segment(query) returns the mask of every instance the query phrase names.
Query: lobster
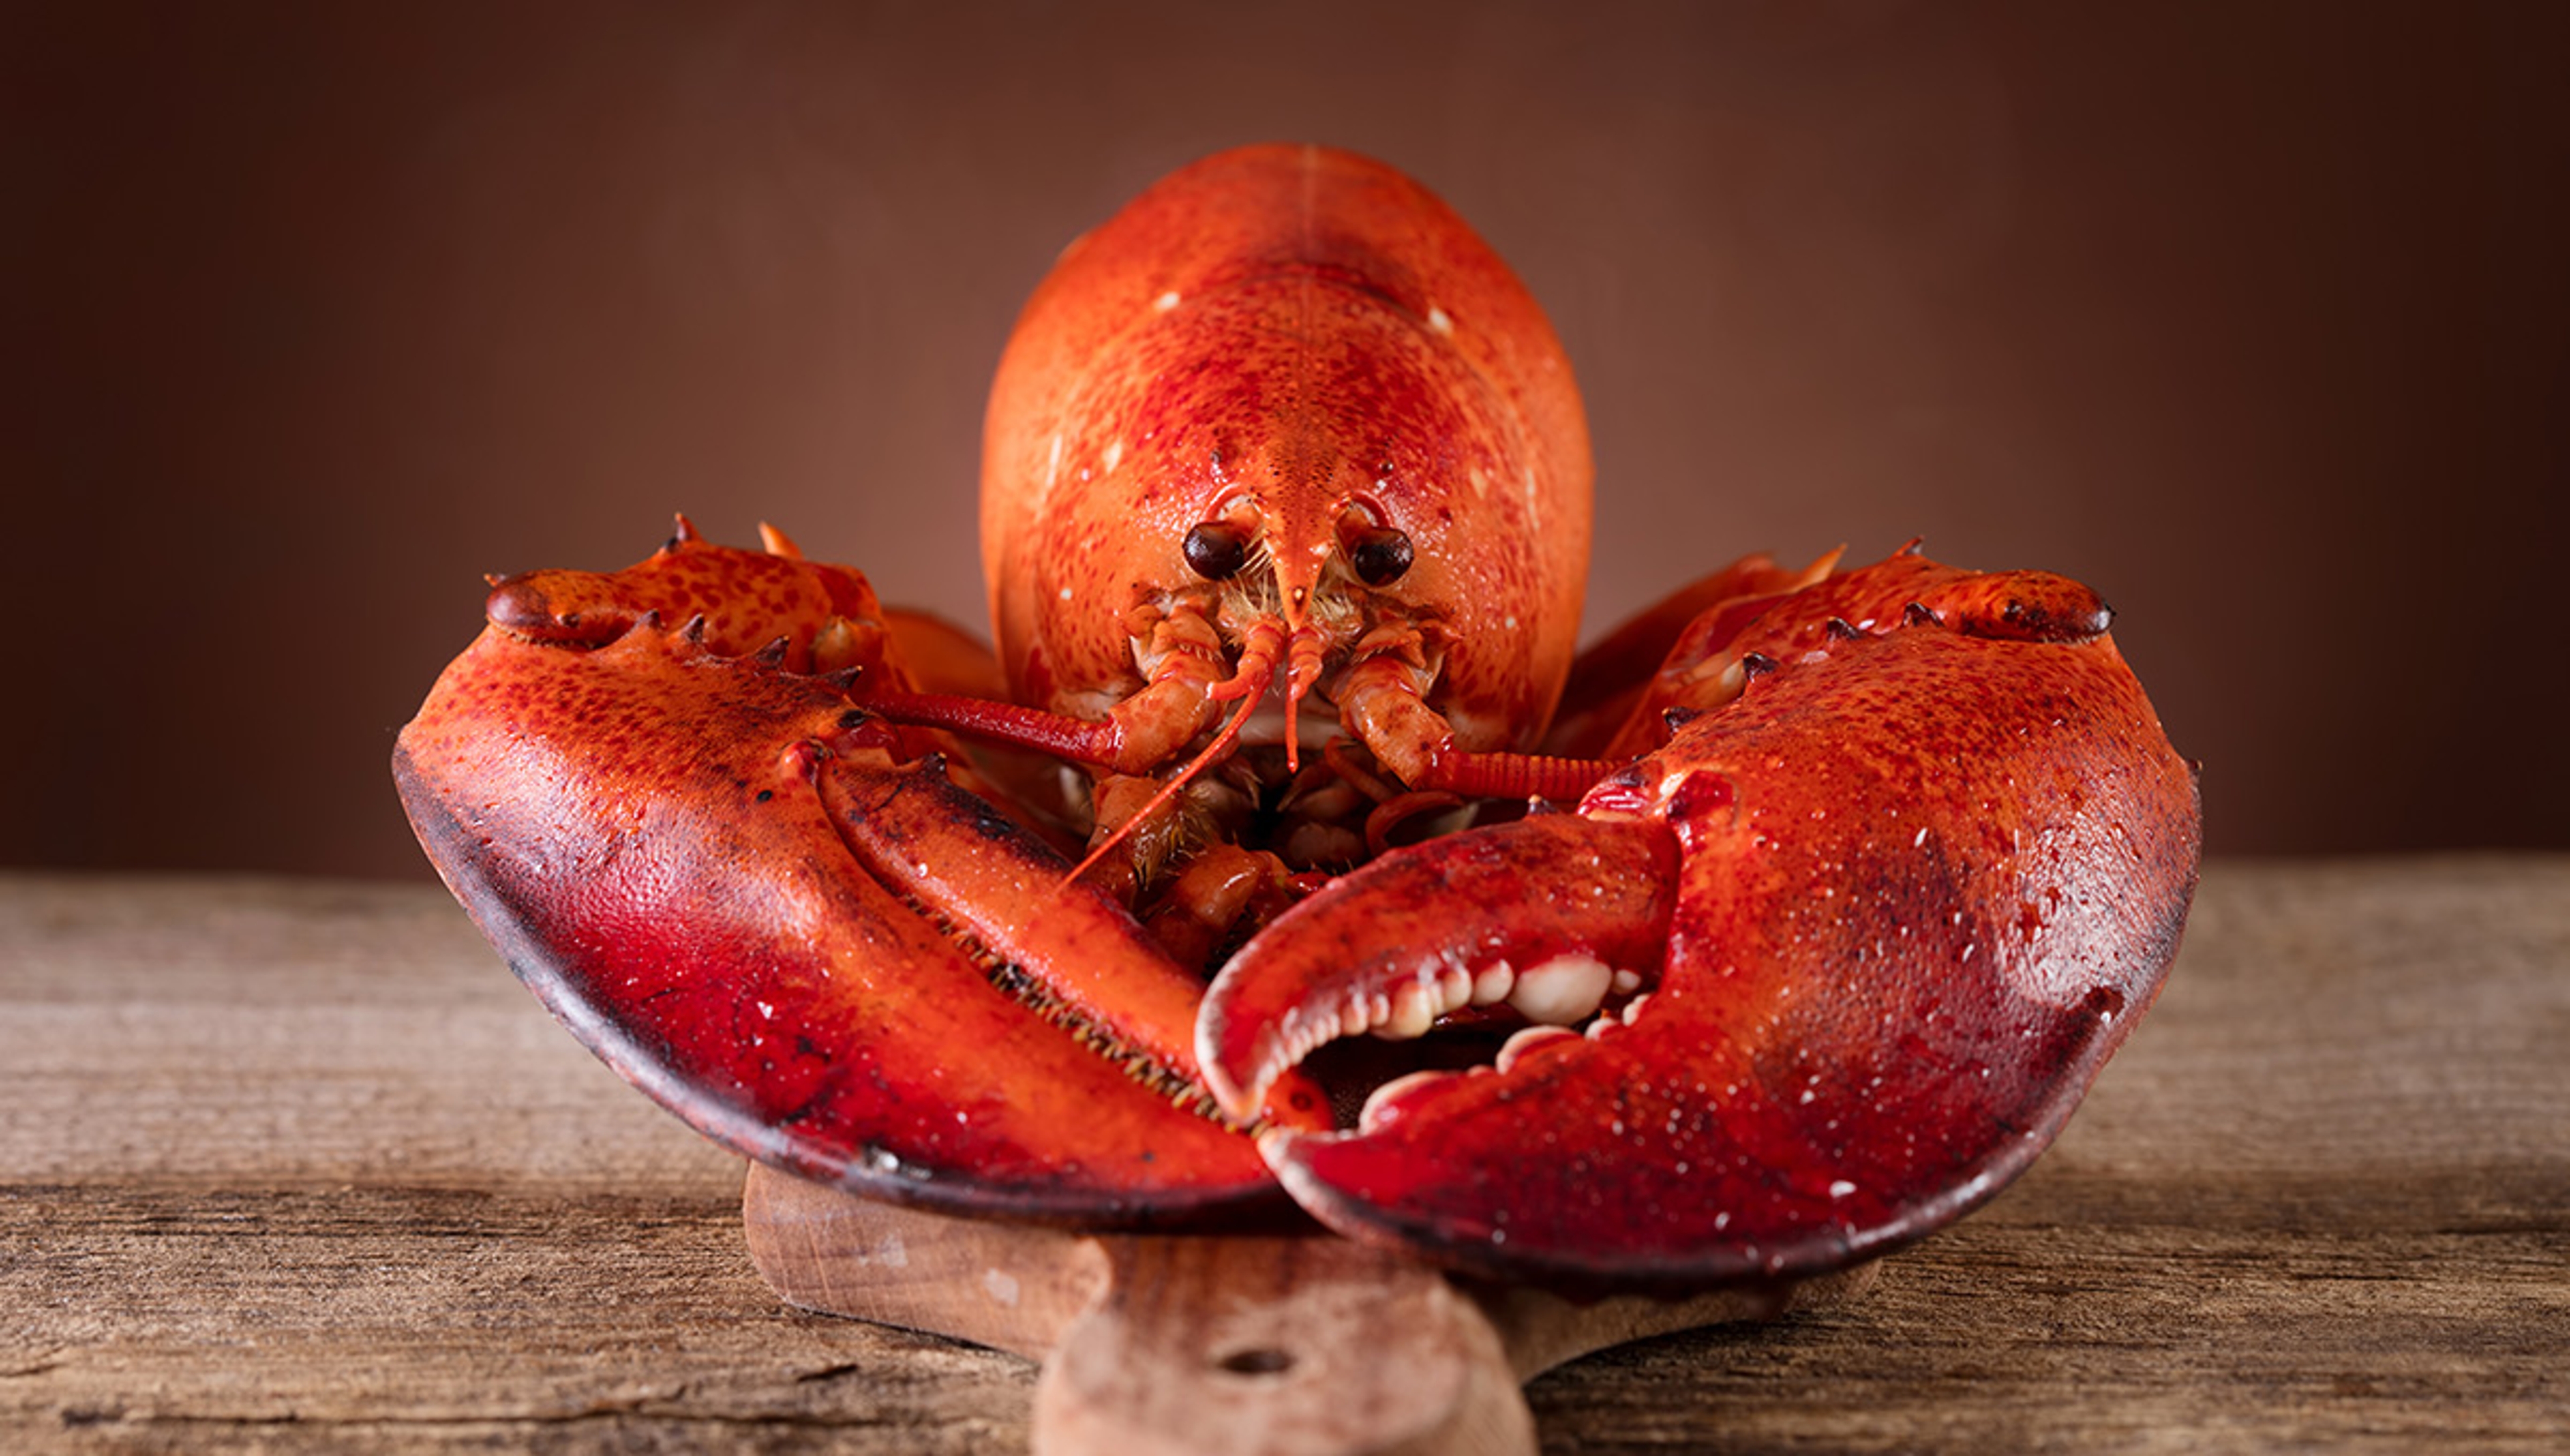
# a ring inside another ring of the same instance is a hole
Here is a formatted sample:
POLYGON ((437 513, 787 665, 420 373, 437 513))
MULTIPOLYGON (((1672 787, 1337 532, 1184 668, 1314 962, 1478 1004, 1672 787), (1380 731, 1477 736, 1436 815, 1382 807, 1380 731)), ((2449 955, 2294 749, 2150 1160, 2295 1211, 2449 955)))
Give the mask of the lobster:
POLYGON ((1592 487, 1584 420, 1569 368, 1540 310, 1499 257, 1424 187, 1377 162, 1313 147, 1258 147, 1182 169, 1067 250, 1029 304, 1001 364, 987 422, 982 522, 996 651, 935 619, 882 606, 859 571, 812 560, 773 530, 757 551, 708 544, 689 524, 637 566, 493 577, 484 632, 441 676, 393 756, 404 805, 431 862, 512 967, 594 1052, 713 1139, 807 1178, 940 1211, 1120 1227, 1218 1226, 1293 1202, 1331 1228, 1475 1274, 1576 1289, 1677 1291, 1833 1270, 1921 1237, 1992 1196, 2048 1143, 2157 990, 2177 948, 2199 860, 2198 795, 2085 585, 2040 571, 1968 572, 1908 549, 1854 570, 1744 558, 1574 654, 1592 487))

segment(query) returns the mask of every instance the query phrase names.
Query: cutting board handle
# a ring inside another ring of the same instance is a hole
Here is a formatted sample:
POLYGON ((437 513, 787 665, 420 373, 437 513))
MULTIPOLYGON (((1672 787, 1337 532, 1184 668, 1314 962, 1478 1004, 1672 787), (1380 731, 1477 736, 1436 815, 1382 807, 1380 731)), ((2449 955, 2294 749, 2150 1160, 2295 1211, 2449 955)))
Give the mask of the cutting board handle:
POLYGON ((1817 1279, 1744 1286, 1677 1302, 1630 1296, 1578 1303, 1534 1289, 1465 1285, 1424 1265, 1332 1237, 1108 1236, 957 1218, 872 1202, 753 1165, 744 1194, 744 1225, 753 1262, 782 1298, 799 1306, 968 1340, 1044 1362, 1035 1397, 1034 1450, 1046 1456, 1517 1456, 1537 1449, 1520 1382, 1559 1362, 1615 1343, 1707 1324, 1769 1317, 1854 1297, 1873 1281, 1874 1265, 1817 1279))
POLYGON ((1499 1334, 1480 1307, 1434 1271, 1361 1246, 1330 1239, 1114 1238, 1099 1241, 1109 1272, 1101 1296, 1066 1326, 1040 1377, 1035 1400, 1035 1450, 1051 1456, 1353 1456, 1360 1453, 1448 1456, 1535 1452, 1532 1421, 1499 1334))

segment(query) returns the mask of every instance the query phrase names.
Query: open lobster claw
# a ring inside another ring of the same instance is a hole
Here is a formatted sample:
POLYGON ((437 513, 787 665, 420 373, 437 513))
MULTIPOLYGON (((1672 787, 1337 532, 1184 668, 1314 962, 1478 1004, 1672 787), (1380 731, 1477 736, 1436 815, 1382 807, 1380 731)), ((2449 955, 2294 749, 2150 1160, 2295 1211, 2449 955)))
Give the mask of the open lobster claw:
POLYGON ((1321 1098, 1306 1084, 1234 1126, 1208 1114, 1189 1040, 1201 983, 1161 953, 1120 906, 1068 879, 1064 857, 951 781, 945 762, 862 708, 869 677, 902 687, 901 666, 861 575, 804 561, 777 538, 766 554, 704 545, 682 522, 679 536, 648 561, 616 573, 546 572, 495 583, 488 629, 442 676, 398 745, 394 769, 406 810, 440 874, 514 969, 590 1048, 649 1095, 725 1146, 822 1183, 953 1212, 1119 1225, 1176 1222, 1272 1197, 1274 1184, 1242 1127, 1276 1121, 1322 1126, 1321 1098))
POLYGON ((2077 582, 2032 572, 1976 576, 1906 554, 1787 595, 1756 612, 1708 610, 1731 627, 1683 636, 1645 706, 1682 725, 1566 813, 1468 831, 1386 855, 1277 918, 1216 977, 1199 1024, 1199 1054, 1219 1099, 1240 1110, 1320 1042, 1366 1029, 1415 1034, 1435 1019, 1507 1002, 1541 1023, 1511 1037, 1493 1067, 1412 1074, 1377 1089, 1352 1132, 1270 1132, 1265 1152, 1296 1200, 1335 1229, 1485 1274, 1586 1289, 1676 1289, 1834 1269, 1916 1239, 1987 1200, 2046 1146, 2160 985, 2178 942, 2199 859, 2196 785, 2107 636, 2103 606, 2077 582))
POLYGON ((1585 419, 1557 338, 1507 266, 1425 188, 1378 163, 1316 147, 1255 147, 1183 169, 1071 248, 1030 301, 993 385, 982 507, 998 654, 883 609, 857 571, 809 561, 773 533, 763 553, 708 546, 689 528, 623 572, 538 572, 493 583, 484 634, 441 677, 394 755, 405 808, 438 871, 522 977, 600 1056, 718 1141, 804 1177, 951 1212, 1131 1225, 1194 1218, 1288 1192, 1329 1224, 1479 1272, 1563 1285, 1671 1289, 1823 1271, 1917 1237, 1990 1195, 2050 1138, 2165 975, 2195 882, 2198 801, 2089 591, 2056 575, 1963 573, 1908 553, 1840 576, 1754 557, 1689 588, 1572 662, 1592 482, 1585 419), (1334 1036, 1426 1034, 1441 1023, 1523 1029, 1490 1067, 1386 1082, 1344 1133, 1300 1059, 1334 1036), (1314 886, 1465 802, 1536 794, 1578 809, 1431 841, 1314 886), (1076 879, 1064 851, 1080 844, 1125 902, 1076 879), (1195 964, 1247 937, 1208 991, 1195 964))

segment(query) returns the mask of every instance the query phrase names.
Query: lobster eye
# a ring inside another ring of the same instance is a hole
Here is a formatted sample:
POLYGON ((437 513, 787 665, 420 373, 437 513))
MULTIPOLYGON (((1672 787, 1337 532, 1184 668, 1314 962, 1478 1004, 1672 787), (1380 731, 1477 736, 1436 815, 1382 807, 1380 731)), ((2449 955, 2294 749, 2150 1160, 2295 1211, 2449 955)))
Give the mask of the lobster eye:
POLYGON ((1384 527, 1370 529, 1357 534, 1346 546, 1349 562, 1356 575, 1370 586, 1385 586, 1398 579, 1407 572, 1413 562, 1414 550, 1410 538, 1398 530, 1384 527))
POLYGON ((1199 575, 1211 580, 1226 579, 1239 571, 1247 560, 1250 535, 1242 527, 1226 521, 1207 521, 1194 526, 1183 539, 1182 549, 1188 565, 1199 575))

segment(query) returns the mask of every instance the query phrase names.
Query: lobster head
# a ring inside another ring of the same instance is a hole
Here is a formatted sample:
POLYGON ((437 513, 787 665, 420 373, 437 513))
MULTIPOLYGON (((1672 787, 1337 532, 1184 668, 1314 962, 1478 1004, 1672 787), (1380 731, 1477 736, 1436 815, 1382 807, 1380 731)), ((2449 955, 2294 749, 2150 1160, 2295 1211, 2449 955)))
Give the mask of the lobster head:
POLYGON ((1233 655, 1261 618, 1276 623, 1292 662, 1288 709, 1386 619, 1432 623, 1442 666, 1431 700, 1469 748, 1523 747, 1550 716, 1573 652, 1589 548, 1591 472, 1583 412, 1568 364, 1541 310, 1501 259, 1425 187, 1378 162, 1327 149, 1279 146, 1230 151, 1173 174, 1068 249, 1028 304, 995 379, 986 432, 982 538, 999 655, 1021 700, 1088 716, 1133 688, 1133 609, 1208 590, 1233 655))

